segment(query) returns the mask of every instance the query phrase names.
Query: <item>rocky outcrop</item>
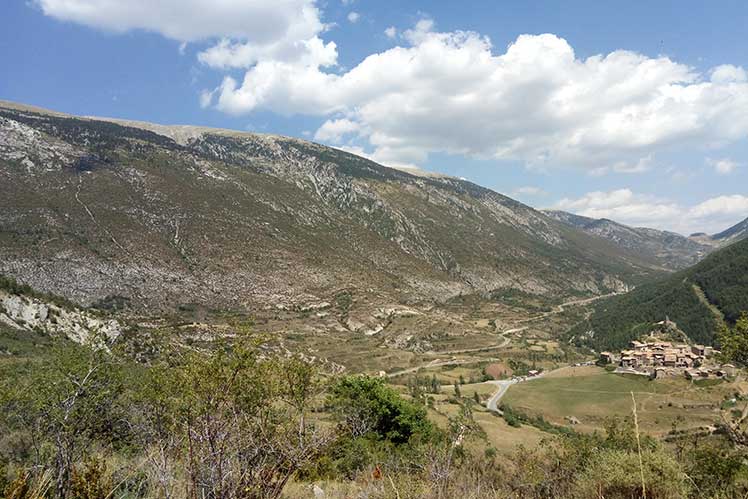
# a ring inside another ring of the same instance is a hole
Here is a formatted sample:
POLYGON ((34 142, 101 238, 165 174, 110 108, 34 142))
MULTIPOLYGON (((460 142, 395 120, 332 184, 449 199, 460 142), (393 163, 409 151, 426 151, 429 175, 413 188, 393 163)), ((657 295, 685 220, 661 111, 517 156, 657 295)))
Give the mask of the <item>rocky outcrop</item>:
POLYGON ((99 318, 86 311, 78 310, 70 310, 51 303, 48 303, 36 298, 13 294, 0 290, 0 323, 18 330, 39 331, 57 337, 65 337, 77 343, 104 342, 110 342, 114 340, 121 334, 122 328, 121 324, 116 320, 99 318))

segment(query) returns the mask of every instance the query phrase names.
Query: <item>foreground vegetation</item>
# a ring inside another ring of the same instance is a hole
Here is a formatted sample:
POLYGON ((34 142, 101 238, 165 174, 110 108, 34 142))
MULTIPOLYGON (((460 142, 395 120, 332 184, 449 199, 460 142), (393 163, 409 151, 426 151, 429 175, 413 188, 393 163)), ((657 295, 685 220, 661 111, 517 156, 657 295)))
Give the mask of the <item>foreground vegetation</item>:
POLYGON ((721 438, 689 439, 668 446, 637 432, 630 418, 607 421, 604 432, 588 434, 556 430, 553 424, 538 425, 549 437, 537 448, 518 448, 507 456, 496 453, 474 417, 474 397, 455 392, 456 414, 438 424, 429 419, 425 401, 400 395, 382 379, 363 376, 334 376, 301 357, 281 355, 259 337, 241 335, 204 351, 152 344, 151 356, 136 363, 121 345, 103 350, 61 342, 29 358, 7 358, 0 363, 0 489, 7 498, 238 498, 315 497, 313 487, 322 488, 327 497, 521 497, 525 498, 578 497, 643 497, 658 498, 699 497, 741 497, 748 492, 748 477, 744 451, 721 438))

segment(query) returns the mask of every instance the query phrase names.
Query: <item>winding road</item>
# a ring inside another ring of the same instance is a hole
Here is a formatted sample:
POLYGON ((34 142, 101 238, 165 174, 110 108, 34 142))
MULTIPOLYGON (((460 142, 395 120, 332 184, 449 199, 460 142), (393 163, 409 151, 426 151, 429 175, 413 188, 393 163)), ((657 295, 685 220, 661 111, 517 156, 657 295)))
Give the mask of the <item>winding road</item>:
POLYGON ((490 411, 501 413, 501 412, 498 408, 498 403, 501 399, 506 393, 511 385, 518 383, 519 381, 515 379, 509 380, 488 381, 484 383, 488 384, 492 384, 499 387, 497 391, 492 395, 486 403, 486 408, 490 411))
MULTIPOLYGON (((490 411, 496 412, 500 414, 503 413, 498 408, 498 404, 511 386, 519 383, 526 382, 541 378, 549 374, 560 370, 565 369, 570 366, 564 366, 559 368, 544 372, 532 377, 513 378, 509 380, 493 380, 484 382, 484 384, 492 384, 499 387, 497 391, 492 395, 486 403, 486 408, 490 411)), ((588 365, 592 362, 588 362, 582 365, 588 365)))
MULTIPOLYGON (((598 300, 621 294, 618 292, 613 292, 607 294, 584 299, 574 300, 562 303, 556 306, 551 310, 535 316, 518 321, 518 324, 531 322, 564 312, 566 307, 589 304, 598 300)), ((530 326, 522 326, 502 331, 499 335, 503 341, 492 346, 438 352, 437 355, 454 355, 500 349, 504 348, 509 345, 511 340, 508 335, 524 331, 530 326)), ((442 360, 436 359, 427 363, 386 374, 386 378, 392 378, 406 374, 415 373, 422 369, 463 364, 471 362, 471 359, 458 359, 442 360)), ((511 385, 519 381, 509 380, 500 380, 498 381, 489 381, 484 383, 494 384, 500 387, 487 403, 488 410, 499 411, 496 407, 498 402, 511 385)))

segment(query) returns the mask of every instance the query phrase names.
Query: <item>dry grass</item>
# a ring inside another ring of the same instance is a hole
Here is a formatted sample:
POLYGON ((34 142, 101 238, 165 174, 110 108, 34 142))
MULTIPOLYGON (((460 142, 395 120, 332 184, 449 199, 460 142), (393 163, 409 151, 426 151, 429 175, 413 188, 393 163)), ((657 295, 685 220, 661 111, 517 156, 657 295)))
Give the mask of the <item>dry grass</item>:
POLYGON ((639 424, 643 431, 652 434, 663 434, 671 429, 673 421, 681 415, 687 422, 681 428, 711 425, 718 417, 717 408, 722 400, 737 387, 728 383, 708 388, 699 388, 680 378, 651 381, 645 378, 626 377, 610 373, 595 367, 566 368, 546 377, 511 387, 504 400, 505 403, 524 412, 541 415, 554 424, 566 424, 565 417, 576 416, 582 423, 575 428, 582 431, 600 430, 606 418, 629 415, 631 408, 630 392, 634 392, 637 400, 639 424))

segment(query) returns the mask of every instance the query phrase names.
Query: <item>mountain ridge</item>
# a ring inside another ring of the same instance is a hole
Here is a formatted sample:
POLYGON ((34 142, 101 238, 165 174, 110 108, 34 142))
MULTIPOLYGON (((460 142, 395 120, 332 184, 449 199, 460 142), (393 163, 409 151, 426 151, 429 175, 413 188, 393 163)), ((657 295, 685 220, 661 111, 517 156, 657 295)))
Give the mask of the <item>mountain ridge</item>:
POLYGON ((722 244, 727 244, 748 238, 748 217, 742 221, 717 234, 711 236, 712 239, 718 241, 722 244))
POLYGON ((545 214, 557 220, 596 236, 604 238, 626 249, 631 250, 658 263, 668 270, 680 270, 696 263, 714 249, 713 245, 707 244, 694 240, 673 232, 643 227, 633 227, 608 219, 596 219, 558 210, 542 210, 545 214))
POLYGON ((57 293, 86 305, 117 298, 146 309, 193 302, 212 307, 269 306, 328 298, 340 289, 356 288, 385 301, 439 300, 465 293, 483 293, 498 289, 515 289, 538 294, 595 294, 624 289, 659 271, 651 262, 560 224, 526 205, 478 185, 450 177, 426 177, 388 168, 346 152, 293 138, 238 132, 204 131, 186 139, 186 145, 152 131, 108 121, 49 114, 19 106, 0 106, 0 173, 4 215, 0 215, 0 271, 42 290, 57 293))

